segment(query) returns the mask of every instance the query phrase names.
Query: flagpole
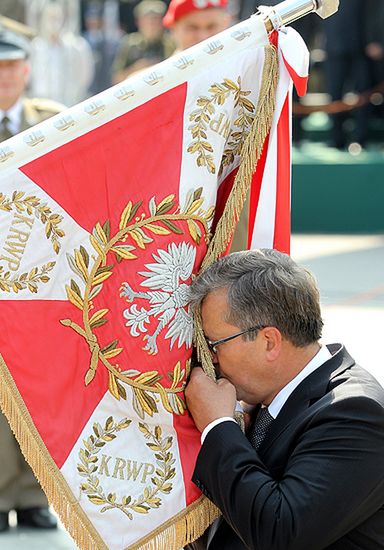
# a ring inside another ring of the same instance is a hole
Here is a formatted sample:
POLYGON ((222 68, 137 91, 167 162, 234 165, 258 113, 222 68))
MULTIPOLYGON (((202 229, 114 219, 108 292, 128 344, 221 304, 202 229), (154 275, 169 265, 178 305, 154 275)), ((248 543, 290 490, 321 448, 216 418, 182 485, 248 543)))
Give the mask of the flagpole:
POLYGON ((271 32, 273 29, 277 30, 283 26, 291 23, 313 12, 318 14, 322 18, 324 19, 329 17, 338 11, 339 4, 339 0, 285 0, 279 4, 271 7, 264 6, 260 6, 256 15, 262 15, 266 18, 264 22, 267 32, 271 32))

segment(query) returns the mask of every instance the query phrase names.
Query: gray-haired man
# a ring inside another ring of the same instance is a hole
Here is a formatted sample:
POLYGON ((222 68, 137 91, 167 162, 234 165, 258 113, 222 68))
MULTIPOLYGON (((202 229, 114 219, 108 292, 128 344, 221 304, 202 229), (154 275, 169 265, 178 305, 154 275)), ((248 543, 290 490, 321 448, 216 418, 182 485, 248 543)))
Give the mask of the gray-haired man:
POLYGON ((376 549, 384 547, 384 390, 370 374, 356 364, 341 344, 322 346, 319 342, 322 326, 318 289, 311 274, 282 253, 267 249, 232 254, 220 260, 196 278, 191 288, 192 307, 201 307, 204 332, 220 377, 217 382, 211 381, 200 368, 193 369, 186 393, 188 407, 202 436, 203 443, 192 480, 220 509, 223 515, 211 529, 204 547, 214 550, 265 550, 376 549), (233 419, 236 399, 244 401, 252 411, 246 437, 233 419))

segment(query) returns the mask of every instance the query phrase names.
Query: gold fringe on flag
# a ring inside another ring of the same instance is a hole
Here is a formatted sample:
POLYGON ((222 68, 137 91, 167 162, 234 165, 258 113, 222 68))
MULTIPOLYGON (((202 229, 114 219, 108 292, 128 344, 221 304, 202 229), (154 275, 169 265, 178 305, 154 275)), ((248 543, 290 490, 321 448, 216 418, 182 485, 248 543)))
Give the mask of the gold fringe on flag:
POLYGON ((7 418, 11 428, 20 446, 22 452, 43 489, 50 503, 57 512, 62 522, 80 549, 95 550, 109 550, 79 504, 47 449, 36 428, 2 356, 0 354, 0 408, 7 418))
POLYGON ((124 550, 167 550, 180 549, 185 545, 194 541, 202 535, 210 524, 221 515, 219 509, 208 499, 204 496, 202 496, 192 504, 185 510, 170 520, 141 540, 139 544, 130 547, 124 550))
MULTIPOLYGON (((255 171, 263 149, 264 142, 270 130, 275 109, 275 99, 278 80, 278 60, 276 47, 268 44, 265 48, 265 56, 262 79, 256 113, 249 133, 242 148, 240 163, 231 192, 228 198, 222 215, 217 224, 215 232, 201 266, 201 272, 211 265, 225 252, 232 237, 246 198, 255 171)), ((195 328, 194 339, 197 350, 198 359, 201 363, 204 371, 210 378, 217 379, 212 361, 212 357, 205 339, 202 327, 201 314, 198 310, 195 314, 194 322, 195 328)))
MULTIPOLYGON (((83 510, 48 451, 36 428, 4 360, 0 354, 0 407, 6 416, 27 461, 31 466, 49 501, 57 512, 64 525, 80 549, 87 550, 109 550, 83 510)), ((235 180, 233 188, 202 265, 202 269, 208 267, 225 251, 232 236, 250 186, 251 179, 262 151, 263 144, 271 126, 275 103, 275 94, 278 76, 278 67, 276 49, 271 45, 265 47, 265 57, 261 87, 256 113, 250 132, 243 146, 241 162, 235 180)), ((220 514, 219 509, 203 495, 188 508, 125 550, 162 550, 177 549, 197 539, 220 514)), ((200 360, 205 371, 214 379, 215 375, 210 354, 203 334, 200 313, 196 319, 195 338, 200 360)))
MULTIPOLYGON (((43 442, 35 426, 4 360, 0 354, 0 408, 7 418, 23 453, 27 461, 33 470, 49 501, 56 511, 65 527, 79 548, 83 550, 108 550, 108 546, 104 542, 79 504, 43 442)), ((137 543, 130 546, 124 550, 161 550, 178 549, 200 537, 206 529, 220 514, 218 508, 205 497, 201 497, 181 512, 144 537, 137 543)))

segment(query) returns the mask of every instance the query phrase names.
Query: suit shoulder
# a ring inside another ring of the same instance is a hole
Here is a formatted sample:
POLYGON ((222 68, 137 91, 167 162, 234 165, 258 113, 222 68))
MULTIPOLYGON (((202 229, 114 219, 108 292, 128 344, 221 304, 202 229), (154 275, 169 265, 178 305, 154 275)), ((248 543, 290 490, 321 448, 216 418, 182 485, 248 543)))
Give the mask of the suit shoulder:
POLYGON ((356 363, 349 369, 342 373, 333 380, 334 384, 333 390, 337 394, 353 397, 362 397, 375 400, 379 402, 384 408, 384 389, 382 386, 371 373, 356 363))

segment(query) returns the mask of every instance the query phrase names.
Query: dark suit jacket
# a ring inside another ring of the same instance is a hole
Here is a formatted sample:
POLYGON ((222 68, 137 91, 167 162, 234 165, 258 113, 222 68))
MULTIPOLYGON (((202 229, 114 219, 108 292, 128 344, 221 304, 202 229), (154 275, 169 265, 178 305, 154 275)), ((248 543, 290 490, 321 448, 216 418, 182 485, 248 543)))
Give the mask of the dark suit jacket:
POLYGON ((334 344, 330 349, 335 355, 305 379, 290 396, 272 425, 257 453, 235 423, 225 422, 216 426, 208 433, 197 460, 193 481, 222 511, 223 517, 208 546, 209 550, 318 550, 322 549, 343 550, 384 549, 384 390, 369 373, 357 365, 344 348, 334 344))

